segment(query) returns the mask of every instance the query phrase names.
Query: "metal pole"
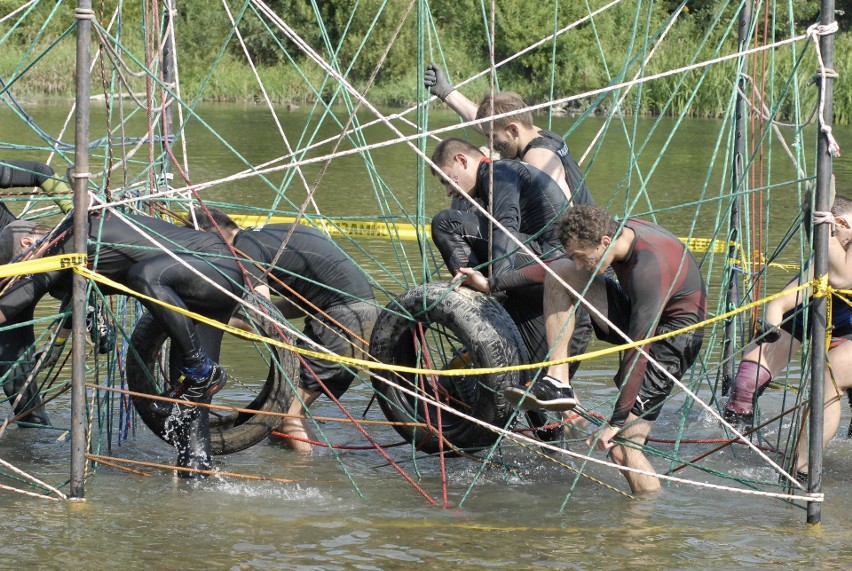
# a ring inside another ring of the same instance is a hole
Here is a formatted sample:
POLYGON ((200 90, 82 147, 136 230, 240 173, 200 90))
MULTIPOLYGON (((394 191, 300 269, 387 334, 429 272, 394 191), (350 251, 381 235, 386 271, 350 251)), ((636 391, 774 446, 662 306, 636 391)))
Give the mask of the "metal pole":
MULTIPOLYGON (((173 15, 176 11, 175 0, 164 0, 165 11, 163 20, 166 32, 163 45, 161 68, 163 84, 170 90, 174 90, 175 84, 175 72, 176 60, 174 26, 173 15)), ((166 89, 161 89, 163 109, 161 124, 162 124, 162 147, 164 151, 162 181, 163 186, 168 186, 172 169, 171 157, 167 151, 169 147, 169 137, 171 136, 173 120, 172 113, 171 96, 166 89)))
MULTIPOLYGON (((726 293, 726 312, 735 308, 738 277, 735 267, 735 261, 739 254, 739 250, 736 246, 739 240, 740 210, 740 194, 744 176, 746 111, 743 93, 746 87, 744 72, 747 59, 741 55, 738 68, 738 91, 735 108, 735 128, 734 157, 731 180, 732 204, 731 202, 728 259, 729 266, 728 285, 726 293)), ((723 343, 722 396, 727 395, 734 380, 733 357, 736 334, 735 317, 730 317, 725 324, 725 334, 723 343)), ((744 52, 748 45, 751 16, 750 1, 744 3, 739 15, 738 44, 740 52, 744 52)))
MULTIPOLYGON (((73 246, 76 253, 85 255, 88 235, 87 212, 88 207, 89 127, 90 72, 89 67, 91 30, 94 13, 91 7, 91 0, 78 0, 76 13, 77 23, 75 145, 75 165, 72 177, 74 193, 74 221, 73 246)), ((86 324, 87 284, 83 276, 75 272, 72 279, 72 378, 71 401, 72 410, 71 421, 71 465, 70 498, 84 498, 86 438, 85 406, 86 400, 86 324)))
MULTIPOLYGON (((811 335, 811 377, 808 468, 808 492, 820 493, 823 467, 824 379, 825 370, 826 350, 824 341, 826 332, 826 298, 818 295, 815 299, 810 311, 811 335)), ((818 144, 815 210, 820 211, 830 211, 830 192, 832 169, 832 157, 828 133, 821 130, 818 136, 818 144)), ((830 228, 824 224, 814 226, 814 278, 826 275, 828 266, 827 255, 830 228)), ((832 122, 832 79, 828 75, 819 82, 820 96, 823 100, 822 124, 830 129, 832 122)), ((834 44, 833 33, 820 36, 819 44, 824 66, 829 70, 833 68, 834 44)), ((834 23, 834 0, 822 0, 821 7, 820 25, 827 26, 834 23)), ((809 502, 807 508, 807 523, 812 524, 819 523, 821 515, 821 502, 809 502)))

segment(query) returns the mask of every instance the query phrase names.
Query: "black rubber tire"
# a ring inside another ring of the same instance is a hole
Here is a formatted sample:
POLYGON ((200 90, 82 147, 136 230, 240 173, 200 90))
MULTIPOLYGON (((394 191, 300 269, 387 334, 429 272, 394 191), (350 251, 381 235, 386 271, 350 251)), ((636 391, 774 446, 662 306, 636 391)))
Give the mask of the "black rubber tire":
MULTIPOLYGON (((480 368, 503 367, 528 362, 528 353, 516 326, 505 310, 494 298, 467 288, 450 289, 447 282, 435 282, 407 291, 390 303, 377 320, 371 339, 371 355, 381 362, 412 367, 431 368, 457 368, 452 363, 454 353, 468 356, 463 366, 480 368), (423 359, 419 361, 414 341, 418 323, 422 324, 433 367, 426 367, 423 359)), ((513 413, 513 408, 501 393, 507 387, 520 384, 527 378, 527 373, 514 371, 477 376, 440 376, 438 382, 452 398, 443 398, 445 402, 468 415, 503 429, 513 413)), ((437 428, 437 407, 426 405, 423 399, 409 395, 388 383, 374 377, 372 383, 379 396, 378 400, 387 419, 394 422, 429 422, 433 428, 437 428)), ((481 448, 493 444, 499 436, 496 432, 442 410, 441 415, 441 431, 446 440, 459 449, 481 448)), ((431 453, 439 452, 439 436, 428 429, 394 424, 397 432, 420 450, 431 453)), ((412 374, 398 375, 382 371, 380 375, 399 385, 423 394, 412 374)), ((451 452, 445 444, 445 452, 451 452)))
MULTIPOLYGON (((146 312, 135 327, 131 336, 126 368, 128 386, 131 391, 156 395, 162 394, 164 386, 169 386, 169 360, 168 349, 164 351, 167 335, 159 323, 146 312)), ((217 455, 233 453, 249 447, 263 440, 281 421, 281 416, 226 412, 211 410, 209 422, 212 454, 217 455)), ((299 364, 293 353, 271 345, 264 345, 269 356, 269 367, 266 382, 242 382, 241 386, 249 383, 256 392, 248 404, 232 403, 236 407, 269 412, 286 412, 292 399, 292 381, 298 378, 299 364)), ((167 419, 155 414, 150 406, 151 400, 137 397, 132 399, 133 405, 143 422, 160 438, 173 445, 173 430, 168 426, 167 419)), ((214 398, 214 405, 228 390, 228 386, 214 398)), ((240 340, 248 345, 252 342, 240 340)), ((267 332, 266 336, 276 338, 267 332)), ((222 363, 227 370, 228 363, 222 363)))

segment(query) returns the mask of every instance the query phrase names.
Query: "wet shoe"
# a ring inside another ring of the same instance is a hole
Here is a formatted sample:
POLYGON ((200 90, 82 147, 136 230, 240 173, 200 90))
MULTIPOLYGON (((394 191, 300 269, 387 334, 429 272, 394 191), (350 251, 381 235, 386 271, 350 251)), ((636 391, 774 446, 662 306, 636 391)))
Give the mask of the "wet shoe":
POLYGON ((578 401, 570 385, 564 385, 552 377, 546 375, 523 387, 512 387, 503 391, 504 397, 515 406, 520 405, 523 410, 528 410, 539 408, 550 411, 563 411, 570 410, 578 405, 578 401))
POLYGON ((725 408, 723 415, 724 420, 734 427, 741 433, 753 429, 753 413, 741 413, 731 409, 725 408))
MULTIPOLYGON (((225 386, 228 377, 224 369, 215 363, 210 373, 206 378, 196 379, 182 375, 178 376, 178 382, 168 391, 161 395, 168 398, 182 400, 193 403, 204 402, 208 401, 225 386)), ((173 414, 175 407, 174 403, 163 401, 153 401, 150 406, 156 415, 165 417, 173 414)))

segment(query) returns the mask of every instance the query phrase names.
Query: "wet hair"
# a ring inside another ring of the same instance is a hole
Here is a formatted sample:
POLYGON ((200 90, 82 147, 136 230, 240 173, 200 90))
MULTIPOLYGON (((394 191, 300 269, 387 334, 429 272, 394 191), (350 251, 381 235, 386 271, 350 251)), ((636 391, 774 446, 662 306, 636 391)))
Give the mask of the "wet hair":
POLYGON ((207 207, 207 211, 209 211, 209 217, 206 211, 201 209, 197 211, 196 216, 199 229, 203 231, 210 231, 215 232, 217 225, 224 234, 230 230, 239 230, 239 226, 226 214, 215 208, 207 207))
POLYGON ((476 119, 481 119, 495 115, 500 115, 514 111, 523 110, 518 113, 495 119, 493 122, 494 127, 502 129, 507 127, 509 123, 514 122, 518 123, 527 128, 531 128, 533 124, 532 114, 529 110, 525 110, 527 105, 523 100, 520 95, 514 92, 508 91, 494 94, 493 99, 491 94, 486 94, 483 98, 477 110, 476 119), (493 114, 492 111, 492 98, 493 100, 493 114))
MULTIPOLYGON (((452 163, 452 159, 456 154, 461 153, 468 155, 474 158, 485 156, 479 148, 468 142, 458 138, 449 138, 440 142, 433 153, 431 159, 439 168, 448 166, 452 163)), ((433 175, 436 174, 433 168, 433 175)))
POLYGON ((570 209, 566 215, 557 223, 556 230, 560 242, 566 247, 570 245, 582 247, 599 245, 604 236, 615 238, 619 228, 619 223, 605 210, 599 206, 587 204, 579 204, 570 209))
POLYGON ((49 233, 51 229, 45 225, 25 220, 17 220, 10 223, 0 231, 0 264, 6 264, 12 262, 23 250, 20 244, 21 239, 28 236, 45 235, 49 233))

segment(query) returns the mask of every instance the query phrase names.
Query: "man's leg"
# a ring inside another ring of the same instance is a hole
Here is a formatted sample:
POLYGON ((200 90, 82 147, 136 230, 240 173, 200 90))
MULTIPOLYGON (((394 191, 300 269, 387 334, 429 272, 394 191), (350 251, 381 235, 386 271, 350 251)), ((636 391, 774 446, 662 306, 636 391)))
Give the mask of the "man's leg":
POLYGON ((736 423, 750 427, 753 423, 753 412, 755 401, 772 379, 781 373, 786 367, 792 354, 799 348, 800 343, 787 332, 782 330, 780 339, 773 343, 765 343, 747 348, 738 367, 734 386, 728 401, 725 406, 724 419, 730 423, 736 423))
MULTIPOLYGON (((312 440, 306 421, 308 408, 324 391, 338 399, 343 395, 356 377, 356 372, 340 363, 304 356, 296 395, 287 411, 288 415, 279 425, 278 430, 292 438, 286 442, 296 452, 307 453, 312 452, 312 445, 304 440, 312 440)), ((334 306, 326 310, 327 316, 307 317, 305 325, 305 336, 337 355, 362 359, 367 356, 366 343, 372 332, 378 313, 374 300, 334 306)), ((301 339, 299 346, 307 346, 301 339)))
MULTIPOLYGON (((630 441, 630 447, 618 444, 611 449, 610 454, 613 462, 621 466, 645 471, 654 474, 655 470, 640 448, 644 446, 654 422, 642 419, 631 413, 626 420, 625 426, 619 434, 621 438, 630 441)), ((659 478, 655 475, 641 474, 626 470, 621 470, 627 480, 632 492, 638 495, 658 492, 660 488, 659 478)))
MULTIPOLYGON (((504 391, 505 398, 522 409, 539 408, 556 411, 569 410, 578 404, 570 383, 570 367, 566 362, 548 367, 547 374, 535 380, 527 387, 512 387, 504 391)), ((561 360, 568 356, 569 341, 574 333, 574 305, 576 298, 557 280, 549 275, 545 277, 543 308, 546 340, 550 348, 549 360, 561 360)), ((550 267, 556 274, 577 291, 582 291, 591 277, 589 272, 578 270, 572 261, 565 257, 552 263, 550 267)), ((588 290, 586 298, 593 304, 601 304, 605 309, 607 297, 605 281, 601 278, 593 281, 588 290)))
POLYGON ((474 267, 485 261, 484 257, 480 260, 475 252, 482 250, 488 244, 483 241, 481 230, 481 219, 474 213, 450 209, 446 209, 436 214, 433 218, 431 226, 432 239, 440 253, 449 273, 453 276, 461 267, 474 267))
MULTIPOLYGON (((823 447, 825 448, 837 432, 841 417, 841 402, 845 389, 852 387, 852 342, 845 340, 837 346, 831 349, 828 353, 829 366, 825 372, 824 397, 825 405, 823 427, 823 447)), ((808 450, 809 440, 806 434, 802 434, 799 440, 797 451, 796 471, 803 474, 808 472, 808 450)))
MULTIPOLYGON (((206 280, 187 269, 184 265, 166 254, 135 264, 128 272, 127 279, 130 286, 141 293, 181 308, 190 308, 197 313, 221 315, 231 312, 237 303, 213 284, 217 284, 233 292, 234 284, 206 261, 187 255, 181 255, 182 260, 199 271, 206 280)), ((203 345, 193 320, 189 317, 155 303, 143 300, 146 309, 163 325, 182 361, 178 385, 173 390, 171 396, 189 401, 199 402, 210 397, 224 385, 227 375, 210 357, 203 345)), ((232 265, 232 280, 238 277, 236 266, 232 265)))

